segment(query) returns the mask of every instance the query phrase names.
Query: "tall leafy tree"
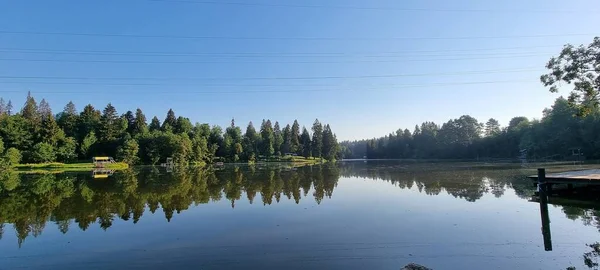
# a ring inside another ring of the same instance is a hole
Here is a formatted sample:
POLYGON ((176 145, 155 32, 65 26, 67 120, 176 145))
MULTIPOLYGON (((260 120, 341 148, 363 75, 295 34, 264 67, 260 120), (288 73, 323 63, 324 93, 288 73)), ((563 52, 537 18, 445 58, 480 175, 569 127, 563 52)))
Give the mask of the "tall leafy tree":
POLYGON ((230 127, 226 129, 223 141, 225 151, 228 158, 233 161, 238 161, 243 151, 241 129, 235 125, 235 121, 232 119, 230 127))
POLYGON ((578 115, 583 116, 591 113, 598 108, 600 97, 600 60, 600 37, 595 37, 593 41, 587 46, 581 45, 577 47, 570 44, 565 45, 558 57, 552 57, 546 65, 550 72, 541 76, 541 82, 553 92, 558 92, 560 83, 565 82, 574 86, 568 99, 569 103, 578 109, 578 115))
POLYGON ((302 132, 300 142, 301 140, 302 156, 305 156, 303 157, 308 158, 312 156, 311 145, 311 139, 310 135, 308 131, 304 126, 302 132))
POLYGON ((272 125, 270 120, 264 121, 266 120, 263 120, 260 131, 262 144, 261 151, 262 154, 268 157, 271 157, 274 153, 274 133, 272 125))
POLYGON ((290 151, 294 153, 298 153, 300 149, 300 140, 299 142, 300 136, 300 127, 297 121, 298 120, 294 120, 293 124, 291 128, 291 147, 290 151))
POLYGON ((149 125, 149 130, 152 131, 156 131, 160 130, 161 126, 160 120, 155 116, 152 119, 150 124, 149 125))
POLYGON ((92 156, 93 150, 94 145, 97 143, 97 138, 94 131, 90 131, 83 139, 80 146, 79 152, 82 158, 88 158, 92 156))
POLYGON ((282 145, 284 140, 283 137, 282 131, 280 127, 279 122, 276 121, 274 127, 273 126, 274 132, 274 145, 273 143, 274 150, 276 154, 281 155, 283 152, 281 150, 282 145))
POLYGON ((26 151, 30 149, 34 144, 34 134, 32 134, 29 121, 21 116, 19 115, 15 115, 2 119, 0 122, 0 136, 4 139, 5 147, 9 148, 13 147, 22 151, 26 151))
POLYGON ((323 137, 323 127, 321 123, 320 123, 318 119, 316 119, 312 127, 313 136, 312 139, 312 145, 311 149, 312 151, 312 155, 315 157, 322 157, 323 137))
POLYGON ((169 130, 172 131, 175 127, 177 123, 177 119, 173 110, 171 109, 170 108, 165 119, 162 125, 162 130, 165 131, 169 130))
POLYGON ((132 111, 128 111, 121 117, 124 118, 126 120, 127 124, 127 126, 126 131, 131 134, 133 133, 133 131, 135 123, 135 116, 133 112, 132 111))
POLYGON ((193 128, 193 126, 189 118, 187 118, 180 116, 179 118, 178 116, 176 123, 174 127, 174 132, 179 134, 183 133, 188 134, 192 132, 193 128))

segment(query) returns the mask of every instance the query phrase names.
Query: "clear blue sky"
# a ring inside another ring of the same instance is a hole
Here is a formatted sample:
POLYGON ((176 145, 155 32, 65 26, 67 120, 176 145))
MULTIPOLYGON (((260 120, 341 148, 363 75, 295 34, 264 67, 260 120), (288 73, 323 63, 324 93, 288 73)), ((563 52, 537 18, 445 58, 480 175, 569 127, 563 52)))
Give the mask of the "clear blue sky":
POLYGON ((600 31, 599 1, 563 0, 457 1, 438 1, 278 0, 195 1, 109 0, 2 0, 0 4, 0 96, 13 102, 19 110, 29 89, 39 102, 44 97, 58 113, 70 99, 80 108, 89 103, 100 109, 111 101, 120 113, 141 107, 149 119, 156 114, 162 120, 169 108, 195 122, 227 125, 233 116, 243 129, 251 119, 257 126, 263 118, 289 123, 295 119, 309 128, 315 118, 330 124, 340 140, 378 137, 400 128, 411 128, 425 120, 440 123, 467 113, 482 121, 494 116, 505 126, 512 116, 539 117, 558 95, 550 93, 538 82, 546 61, 566 43, 588 44, 600 31))

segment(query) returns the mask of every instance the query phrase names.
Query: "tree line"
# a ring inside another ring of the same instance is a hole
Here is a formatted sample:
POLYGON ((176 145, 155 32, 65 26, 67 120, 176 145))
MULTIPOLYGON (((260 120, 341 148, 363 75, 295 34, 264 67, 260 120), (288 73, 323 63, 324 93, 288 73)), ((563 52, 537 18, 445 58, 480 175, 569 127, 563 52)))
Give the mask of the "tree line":
POLYGON ((0 156, 4 166, 20 163, 69 162, 80 160, 88 160, 94 156, 112 156, 130 164, 155 164, 165 161, 169 156, 178 164, 200 164, 212 162, 216 159, 232 162, 254 161, 287 155, 294 155, 335 160, 339 152, 339 148, 336 136, 328 124, 323 124, 317 119, 313 124, 310 132, 296 121, 282 128, 278 122, 273 123, 269 120, 263 120, 258 131, 251 122, 247 125, 244 135, 233 119, 224 132, 221 127, 197 123, 193 125, 189 118, 176 115, 171 108, 162 122, 155 116, 149 122, 141 109, 119 115, 115 107, 109 103, 101 112, 88 103, 80 113, 70 101, 59 114, 53 114, 49 104, 44 99, 38 104, 30 92, 21 110, 15 114, 11 100, 6 102, 0 97, 0 156))
POLYGON ((508 126, 502 127, 497 120, 492 118, 484 122, 480 122, 472 116, 466 115, 448 121, 440 125, 432 122, 426 122, 416 126, 412 131, 407 129, 400 129, 383 137, 367 140, 341 142, 342 157, 349 158, 389 159, 513 159, 520 158, 558 160, 578 159, 582 153, 587 158, 600 159, 600 111, 596 108, 590 111, 584 116, 578 116, 578 108, 569 105, 568 99, 560 97, 555 102, 551 108, 544 110, 542 118, 538 120, 525 117, 515 117, 510 120, 508 126))
POLYGON ((600 68, 600 37, 595 37, 590 44, 576 46, 569 44, 565 45, 558 56, 551 58, 545 66, 550 71, 540 77, 541 83, 554 93, 558 92, 559 87, 573 86, 568 98, 559 97, 551 108, 544 110, 542 120, 530 119, 521 116, 512 118, 507 127, 501 127, 496 119, 490 119, 482 123, 468 114, 439 125, 432 122, 426 122, 416 126, 413 130, 400 129, 383 137, 366 140, 343 142, 341 148, 342 156, 346 158, 395 158, 406 159, 420 158, 443 159, 512 158, 539 158, 552 160, 563 159, 580 159, 583 154, 587 158, 600 159, 600 68))

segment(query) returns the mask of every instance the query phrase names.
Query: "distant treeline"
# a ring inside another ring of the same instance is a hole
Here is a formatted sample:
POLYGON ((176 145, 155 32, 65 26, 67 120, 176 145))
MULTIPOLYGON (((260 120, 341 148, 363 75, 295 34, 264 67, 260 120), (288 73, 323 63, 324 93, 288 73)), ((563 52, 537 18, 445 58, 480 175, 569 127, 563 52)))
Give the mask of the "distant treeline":
POLYGON ((261 157, 265 159, 288 154, 333 160, 337 157, 339 148, 336 137, 328 124, 323 125, 316 119, 312 126, 312 134, 296 121, 291 125, 287 125, 282 129, 277 121, 273 124, 270 120, 263 120, 258 132, 250 121, 244 135, 234 121, 223 131, 221 127, 207 124, 192 124, 189 118, 177 117, 173 110, 169 110, 163 123, 155 116, 148 125, 147 119, 141 109, 119 115, 115 107, 108 103, 102 112, 87 104, 79 114, 73 102, 69 102, 61 113, 54 115, 48 103, 44 99, 38 104, 32 95, 28 94, 25 104, 16 114, 11 101, 6 102, 0 97, 0 161, 4 166, 17 163, 68 162, 79 160, 89 160, 94 156, 111 156, 131 164, 156 164, 172 157, 175 163, 183 164, 194 163, 199 164, 211 162, 216 159, 233 162, 242 161, 256 161, 261 157))
POLYGON ((341 143, 341 150, 344 158, 349 158, 390 159, 463 159, 493 158, 514 159, 520 157, 555 160, 568 159, 576 159, 579 152, 589 159, 600 159, 600 112, 596 107, 584 116, 578 116, 578 109, 571 106, 567 100, 560 96, 551 108, 544 110, 542 120, 531 120, 525 117, 513 117, 507 127, 501 127, 497 121, 493 118, 484 123, 468 115, 453 119, 441 125, 431 122, 426 122, 416 126, 412 132, 407 129, 399 129, 395 132, 383 137, 369 140, 347 141, 341 143))

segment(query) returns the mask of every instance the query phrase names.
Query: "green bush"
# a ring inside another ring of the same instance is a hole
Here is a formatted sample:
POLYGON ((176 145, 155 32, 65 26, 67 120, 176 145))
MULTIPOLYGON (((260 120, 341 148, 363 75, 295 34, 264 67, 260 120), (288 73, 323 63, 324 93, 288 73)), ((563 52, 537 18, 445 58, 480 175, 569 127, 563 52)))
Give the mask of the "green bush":
POLYGON ((21 162, 22 156, 21 152, 18 149, 14 148, 9 148, 4 155, 4 161, 9 165, 15 165, 21 162))
POLYGON ((31 160, 34 162, 39 163, 52 162, 56 160, 56 154, 55 150, 53 146, 47 143, 38 143, 33 147, 33 151, 31 153, 31 160))

